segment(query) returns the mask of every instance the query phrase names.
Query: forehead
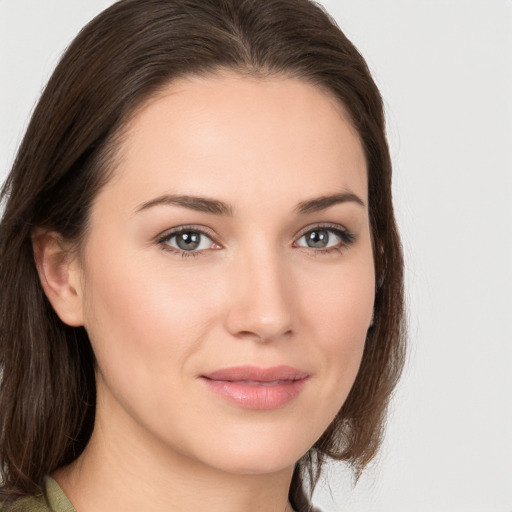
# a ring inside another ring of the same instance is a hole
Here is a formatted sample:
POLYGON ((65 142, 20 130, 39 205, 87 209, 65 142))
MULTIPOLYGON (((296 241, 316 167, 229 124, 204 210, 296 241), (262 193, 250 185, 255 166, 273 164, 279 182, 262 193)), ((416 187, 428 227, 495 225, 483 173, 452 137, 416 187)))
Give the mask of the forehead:
POLYGON ((269 199, 278 191, 286 190, 286 196, 297 201, 314 195, 351 190, 366 200, 366 164, 360 139, 341 103, 327 92, 301 79, 285 77, 256 78, 229 73, 204 77, 190 77, 174 81, 140 107, 127 124, 111 186, 117 187, 116 195, 133 202, 144 196, 146 200, 163 193, 184 193, 214 196, 223 199, 244 198, 244 193, 269 199))

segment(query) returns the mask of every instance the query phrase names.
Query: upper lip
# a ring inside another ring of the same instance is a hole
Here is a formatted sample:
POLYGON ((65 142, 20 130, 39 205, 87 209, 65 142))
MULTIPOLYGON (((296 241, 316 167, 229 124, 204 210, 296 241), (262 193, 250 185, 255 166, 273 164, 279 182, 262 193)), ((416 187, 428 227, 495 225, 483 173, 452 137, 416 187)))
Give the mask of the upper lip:
POLYGON ((238 382, 242 382, 246 381, 257 382, 290 381, 302 380, 310 377, 307 372, 288 366, 282 365, 280 366, 268 367, 266 368, 254 366, 242 366, 232 367, 216 370, 202 375, 203 378, 219 381, 238 382))

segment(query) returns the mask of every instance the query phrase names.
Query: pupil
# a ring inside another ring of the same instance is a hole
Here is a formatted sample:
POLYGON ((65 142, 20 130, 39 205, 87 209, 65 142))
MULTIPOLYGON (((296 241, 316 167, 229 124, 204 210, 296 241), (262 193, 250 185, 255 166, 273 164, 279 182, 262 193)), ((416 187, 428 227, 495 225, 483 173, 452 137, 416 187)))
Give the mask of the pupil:
POLYGON ((185 232, 177 235, 177 244, 180 249, 187 251, 194 250, 199 246, 200 242, 200 234, 196 232, 185 232))
POLYGON ((328 232, 324 230, 320 231, 313 231, 309 234, 307 242, 309 247, 316 248, 323 248, 327 245, 329 238, 328 232))

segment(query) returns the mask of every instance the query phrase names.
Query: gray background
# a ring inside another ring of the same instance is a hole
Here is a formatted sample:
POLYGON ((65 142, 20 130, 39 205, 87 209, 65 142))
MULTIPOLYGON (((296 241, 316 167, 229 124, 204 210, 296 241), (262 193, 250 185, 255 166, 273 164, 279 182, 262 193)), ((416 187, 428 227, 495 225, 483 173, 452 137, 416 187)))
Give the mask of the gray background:
MULTIPOLYGON (((324 511, 373 512, 512 512, 512 297, 512 38, 512 0, 324 0, 324 4, 367 59, 386 101, 390 142, 395 169, 395 201, 406 256, 411 348, 406 372, 393 403, 386 440, 381 455, 354 488, 344 467, 330 467, 330 489, 321 483, 315 498, 324 511)), ((105 0, 0 0, 0 180, 5 177, 33 106, 60 54, 84 23, 112 2, 105 0)))

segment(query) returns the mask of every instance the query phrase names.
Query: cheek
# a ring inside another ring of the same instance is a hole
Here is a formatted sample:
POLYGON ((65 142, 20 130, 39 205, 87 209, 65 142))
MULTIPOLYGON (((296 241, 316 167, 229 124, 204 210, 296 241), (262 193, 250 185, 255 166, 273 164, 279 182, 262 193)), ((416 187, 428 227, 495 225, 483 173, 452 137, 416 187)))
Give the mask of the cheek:
POLYGON ((169 430, 169 425, 174 425, 175 408, 168 407, 170 403, 177 404, 177 410, 186 408, 190 412, 190 405, 179 402, 183 397, 187 398, 194 369, 193 365, 211 329, 213 297, 201 286, 199 276, 195 276, 192 283, 189 274, 182 272, 170 274, 167 268, 132 257, 124 258, 122 264, 113 254, 110 262, 108 254, 104 254, 101 265, 91 266, 87 277, 90 293, 86 294, 86 326, 96 358, 102 391, 101 396, 106 400, 106 417, 110 418, 113 410, 118 410, 116 403, 138 422, 154 426, 163 423, 162 433, 169 430))
POLYGON ((120 368, 122 363, 140 373, 142 378, 152 375, 162 366, 167 374, 171 366, 178 372, 185 370, 179 364, 187 361, 188 356, 198 350, 202 342, 212 329, 221 293, 220 287, 212 285, 201 272, 170 271, 165 258, 143 258, 135 252, 112 250, 110 254, 103 250, 101 264, 93 264, 92 258, 86 277, 86 326, 100 367, 113 361, 117 362, 116 366, 120 368))
POLYGON ((340 265, 331 269, 305 285, 308 289, 316 291, 307 295, 303 293, 303 297, 308 297, 307 303, 311 312, 312 321, 316 321, 318 328, 323 330, 324 334, 320 339, 333 340, 331 339, 359 340, 362 333, 366 333, 372 318, 375 294, 375 282, 373 266, 373 260, 367 257, 358 261, 355 257, 353 264, 340 265))
POLYGON ((373 258, 367 257, 361 259, 352 265, 341 266, 337 269, 332 271, 324 278, 323 286, 317 288, 317 292, 313 294, 308 302, 308 319, 316 333, 315 337, 318 355, 323 361, 327 376, 325 389, 339 393, 339 407, 348 394, 358 372, 373 312, 375 288, 373 258))

